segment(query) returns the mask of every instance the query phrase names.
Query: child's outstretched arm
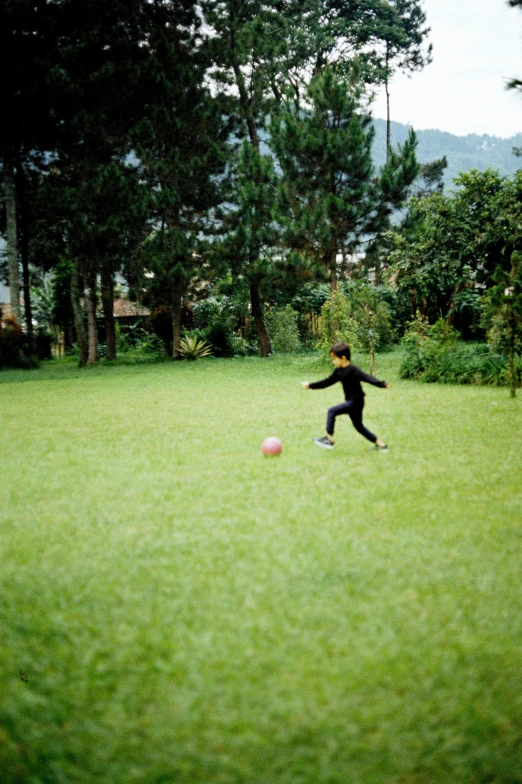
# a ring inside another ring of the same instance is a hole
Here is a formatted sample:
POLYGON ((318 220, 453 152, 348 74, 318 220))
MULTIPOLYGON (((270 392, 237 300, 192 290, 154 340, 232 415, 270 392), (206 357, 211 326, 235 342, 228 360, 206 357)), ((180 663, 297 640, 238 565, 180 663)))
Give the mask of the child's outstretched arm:
POLYGON ((389 384, 383 380, 379 380, 373 376, 364 372, 359 368, 357 368, 358 376, 360 380, 371 384, 381 388, 389 388, 389 384))
POLYGON ((316 382, 301 382, 303 389, 321 389, 326 388, 336 383, 339 379, 336 370, 328 377, 320 381, 316 382))

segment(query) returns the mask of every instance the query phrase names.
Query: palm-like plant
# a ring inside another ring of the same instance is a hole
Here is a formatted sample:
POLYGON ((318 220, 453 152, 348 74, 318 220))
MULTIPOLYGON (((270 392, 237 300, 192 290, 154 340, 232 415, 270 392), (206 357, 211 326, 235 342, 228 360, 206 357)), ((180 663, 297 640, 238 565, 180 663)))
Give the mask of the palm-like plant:
POLYGON ((195 336, 185 336, 180 342, 180 347, 179 352, 184 358, 193 360, 207 356, 208 356, 212 353, 210 345, 205 341, 200 339, 195 336))

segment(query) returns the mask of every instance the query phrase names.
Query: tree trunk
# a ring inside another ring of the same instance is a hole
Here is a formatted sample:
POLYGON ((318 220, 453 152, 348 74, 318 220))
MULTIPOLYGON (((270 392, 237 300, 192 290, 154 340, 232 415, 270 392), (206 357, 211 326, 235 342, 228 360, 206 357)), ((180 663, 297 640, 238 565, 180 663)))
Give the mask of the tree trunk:
POLYGON ((272 350, 270 338, 266 327, 263 304, 260 295, 258 283, 250 282, 250 292, 252 312, 260 344, 261 353, 264 358, 270 356, 272 350))
POLYGON ((116 342, 116 333, 114 315, 114 278, 112 272, 102 267, 101 278, 101 295, 106 335, 106 342, 107 348, 106 359, 111 360, 116 358, 117 349, 116 342))
POLYGON ((84 274, 85 296, 87 313, 88 329, 88 364, 93 364, 99 359, 96 318, 97 300, 97 294, 96 290, 97 276, 94 270, 89 269, 84 274))
POLYGON ((389 161, 391 148, 391 123, 390 106, 390 102, 389 83, 387 78, 385 83, 386 95, 387 113, 386 136, 386 163, 390 162, 389 161))
POLYGON ((7 252, 11 313, 20 325, 21 322, 19 265, 18 258, 17 227, 17 215, 16 192, 12 151, 6 146, 4 150, 4 188, 6 208, 6 230, 7 252))
POLYGON ((510 392, 510 397, 515 398, 516 396, 516 386, 517 386, 515 365, 516 333, 516 326, 515 317, 512 316, 510 325, 509 344, 509 357, 508 362, 509 370, 510 392))
POLYGON ((415 289, 411 289, 410 291, 412 303, 412 312, 413 318, 415 318, 417 314, 418 309, 416 292, 415 289))
POLYGON ((332 295, 337 289, 338 287, 337 260, 337 243, 335 242, 331 252, 330 263, 330 291, 332 295))
POLYGON ((180 359, 181 357, 180 349, 181 335, 181 325, 182 303, 183 288, 180 281, 177 281, 174 286, 172 300, 172 318, 173 340, 172 353, 173 359, 180 359))
POLYGON ((20 208, 21 248, 24 312, 26 325, 26 329, 32 349, 33 349, 33 327, 30 286, 29 259, 29 218, 28 214, 25 181, 25 176, 22 164, 20 151, 18 148, 17 153, 17 163, 16 172, 17 190, 20 208))
POLYGON ((74 260, 71 279, 71 296, 75 327, 79 350, 79 367, 83 367, 87 364, 88 350, 87 339, 85 331, 81 301, 79 261, 74 260))
POLYGON ((374 340, 372 330, 369 330, 369 343, 370 365, 370 374, 375 376, 375 355, 374 340))
POLYGON ((386 163, 389 162, 391 147, 391 120, 390 103, 389 80, 389 70, 388 72, 389 62, 388 45, 387 43, 386 56, 386 62, 385 66, 386 70, 385 85, 387 112, 386 137, 386 163))

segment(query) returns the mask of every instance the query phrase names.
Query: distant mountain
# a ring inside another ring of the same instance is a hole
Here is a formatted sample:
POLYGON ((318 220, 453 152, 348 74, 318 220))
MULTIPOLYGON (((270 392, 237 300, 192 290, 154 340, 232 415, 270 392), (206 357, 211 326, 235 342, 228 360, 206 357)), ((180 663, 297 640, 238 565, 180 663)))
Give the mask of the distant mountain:
MULTIPOLYGON (((522 159, 513 154, 513 147, 522 147, 522 133, 507 139, 493 136, 470 134, 466 136, 457 136, 450 133, 437 130, 421 130, 416 132, 418 140, 417 157, 422 164, 447 156, 448 166, 445 172, 445 192, 453 186, 453 179, 460 173, 473 169, 484 170, 490 167, 497 170, 503 175, 511 175, 522 168, 522 159)), ((374 119, 376 133, 373 150, 375 164, 381 166, 385 162, 386 140, 386 121, 381 119, 374 119)), ((400 123, 391 122, 392 145, 403 144, 411 127, 400 123)))

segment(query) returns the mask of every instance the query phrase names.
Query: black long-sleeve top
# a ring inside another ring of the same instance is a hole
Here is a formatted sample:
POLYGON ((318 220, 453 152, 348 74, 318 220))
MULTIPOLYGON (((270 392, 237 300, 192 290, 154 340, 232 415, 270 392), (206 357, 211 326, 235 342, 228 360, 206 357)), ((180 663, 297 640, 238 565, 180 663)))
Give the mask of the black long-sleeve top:
POLYGON ((340 381, 342 383, 346 400, 358 397, 363 397, 365 394, 361 386, 361 381, 367 382, 378 387, 383 388, 387 385, 385 381, 380 381, 371 375, 366 373, 356 366, 351 364, 346 367, 336 368, 329 377, 321 381, 310 383, 309 389, 321 389, 326 388, 340 381))

